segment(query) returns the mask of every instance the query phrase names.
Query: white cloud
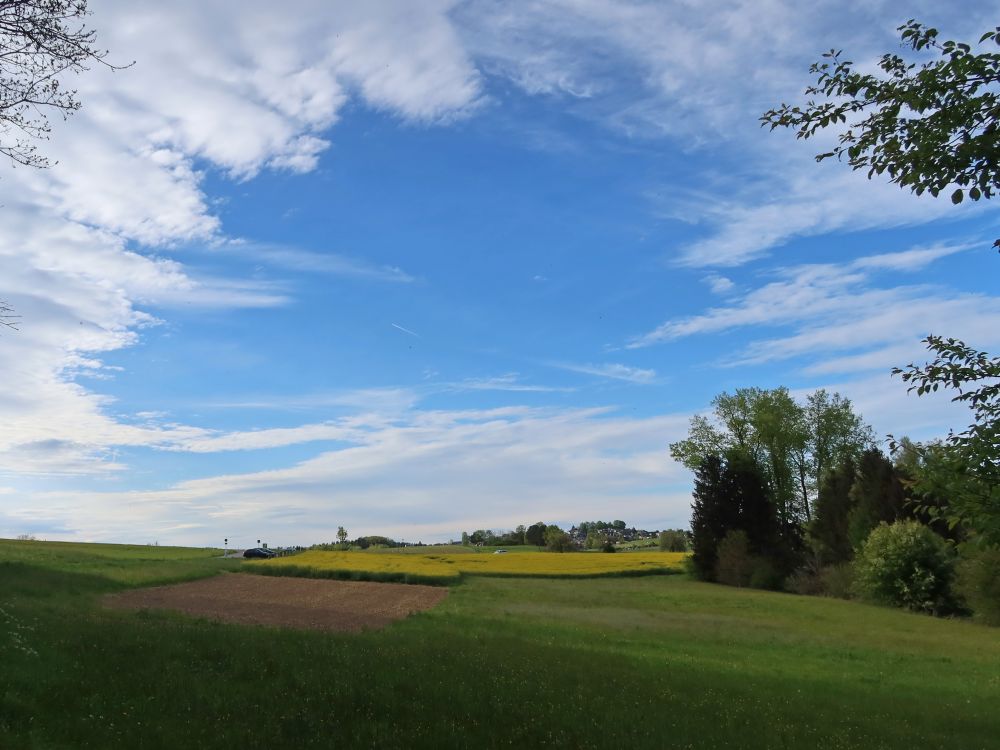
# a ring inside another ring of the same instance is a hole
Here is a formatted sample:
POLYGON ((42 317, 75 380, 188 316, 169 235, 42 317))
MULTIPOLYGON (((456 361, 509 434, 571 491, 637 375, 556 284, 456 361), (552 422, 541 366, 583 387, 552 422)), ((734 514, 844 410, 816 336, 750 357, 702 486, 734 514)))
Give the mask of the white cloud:
POLYGON ((261 263, 284 269, 313 274, 322 274, 387 282, 408 283, 414 282, 415 278, 399 267, 386 265, 381 266, 334 252, 309 251, 296 248, 234 240, 215 244, 212 249, 252 259, 261 263))
POLYGON ((341 523, 353 533, 388 533, 400 538, 446 539, 469 527, 508 527, 541 519, 566 523, 608 514, 610 510, 649 526, 685 525, 689 501, 686 472, 668 459, 663 446, 686 431, 686 416, 668 416, 634 419, 612 416, 605 410, 543 410, 515 408, 479 411, 415 412, 390 424, 376 423, 358 430, 350 447, 329 451, 285 469, 192 480, 158 491, 35 494, 29 503, 0 496, 0 522, 17 529, 48 525, 67 530, 58 535, 84 539, 155 538, 162 542, 215 543, 225 535, 238 544, 250 544, 265 533, 272 544, 328 540, 341 523))
POLYGON ((445 390, 466 391, 497 391, 520 392, 570 392, 576 389, 565 387, 548 386, 523 382, 518 373, 507 373, 503 375, 484 378, 468 378, 457 382, 445 384, 441 387, 445 390))
MULTIPOLYGON (((58 162, 50 171, 7 170, 0 181, 0 299, 9 300, 24 318, 21 333, 8 335, 0 352, 8 393, 0 401, 0 468, 76 473, 118 471, 123 467, 105 451, 111 445, 175 445, 186 440, 224 441, 213 433, 185 427, 125 424, 107 413, 111 402, 77 383, 78 375, 108 376, 99 354, 133 345, 142 328, 158 322, 142 306, 263 307, 287 304, 289 291, 280 284, 201 275, 168 257, 174 244, 197 242, 226 247, 225 232, 202 187, 205 169, 219 169, 235 179, 249 179, 262 169, 313 170, 341 110, 352 95, 411 122, 431 122, 460 116, 477 106, 481 96, 479 76, 451 28, 448 2, 329 4, 299 0, 280 6, 256 0, 239 4, 192 2, 159 3, 101 0, 92 4, 94 26, 113 63, 136 63, 116 72, 98 65, 74 81, 85 107, 67 122, 56 122, 45 152, 58 162)), ((342 256, 271 247, 246 248, 283 268, 384 281, 411 281, 411 277, 395 266, 374 266, 342 256)))
POLYGON ((656 370, 634 367, 618 363, 585 364, 563 363, 558 363, 553 366, 574 372, 638 384, 650 384, 656 380, 656 370))
POLYGON ((713 293, 722 295, 732 291, 735 286, 734 282, 730 279, 724 276, 717 274, 709 274, 702 279, 710 288, 713 293))
POLYGON ((805 371, 813 374, 888 369, 920 354, 920 339, 938 330, 987 348, 1000 342, 1000 297, 977 293, 964 293, 939 286, 921 285, 879 286, 872 276, 878 271, 916 271, 936 259, 967 249, 961 245, 941 245, 868 256, 844 264, 809 264, 777 270, 778 279, 746 292, 726 305, 713 307, 701 314, 670 320, 631 341, 628 348, 638 348, 694 336, 753 328, 791 328, 790 334, 770 337, 762 333, 726 359, 726 366, 742 366, 805 357, 815 358, 805 366, 805 371))
POLYGON ((420 398, 419 394, 408 388, 389 387, 385 388, 369 388, 321 393, 311 393, 300 395, 264 396, 224 400, 220 399, 206 401, 195 405, 203 408, 220 409, 304 411, 311 411, 323 408, 345 408, 366 413, 391 414, 403 412, 415 406, 420 398))
POLYGON ((978 247, 977 243, 959 244, 948 244, 940 243, 927 247, 918 247, 905 251, 887 253, 859 258, 851 264, 852 268, 902 271, 913 271, 921 269, 941 258, 978 247))
MULTIPOLYGON (((881 180, 870 183, 841 164, 814 164, 813 155, 823 150, 828 133, 803 144, 786 132, 769 133, 759 128, 760 114, 783 101, 798 102, 810 82, 809 65, 831 46, 841 47, 863 69, 871 68, 883 52, 899 50, 898 26, 904 19, 893 6, 882 3, 847 3, 823 0, 806 4, 785 0, 724 0, 710 4, 644 2, 640 0, 513 0, 502 3, 473 0, 455 12, 468 46, 485 70, 509 79, 530 95, 549 97, 578 115, 597 120, 611 129, 641 138, 665 136, 681 149, 724 162, 712 169, 692 159, 684 178, 665 184, 659 213, 706 227, 706 237, 668 250, 671 260, 687 266, 737 266, 764 255, 792 239, 830 232, 915 225, 945 217, 968 217, 970 206, 957 211, 948 200, 919 199, 881 180)), ((971 38, 993 25, 993 5, 982 0, 963 4, 962 15, 942 18, 938 4, 923 0, 907 7, 910 16, 949 23, 943 31, 955 38, 971 38)))
MULTIPOLYGON (((681 266, 702 267, 712 266, 727 267, 738 266, 768 254, 770 250, 798 237, 921 224, 940 219, 958 219, 986 209, 982 206, 955 207, 947 200, 934 198, 927 194, 919 198, 888 183, 868 181, 839 164, 814 164, 809 150, 794 156, 782 154, 780 167, 774 171, 763 186, 758 185, 733 198, 721 200, 701 196, 686 199, 676 210, 695 217, 713 230, 707 238, 685 245, 672 260, 681 266)), ((764 147, 765 152, 777 156, 777 151, 764 147)))
MULTIPOLYGON (((132 345, 156 320, 143 306, 270 307, 289 302, 288 290, 276 284, 202 275, 169 257, 177 244, 215 245, 228 239, 203 187, 207 170, 245 181, 263 170, 309 171, 337 133, 331 128, 351 100, 420 126, 463 118, 490 105, 478 67, 626 133, 669 136, 685 150, 710 147, 734 152, 743 166, 729 175, 709 174, 711 193, 731 196, 725 201, 698 200, 666 207, 708 227, 711 236, 681 250, 681 261, 693 265, 736 265, 794 238, 825 232, 920 223, 955 211, 943 203, 914 200, 891 186, 868 185, 861 177, 811 164, 808 146, 792 157, 780 144, 761 148, 755 116, 790 91, 799 91, 819 38, 845 13, 859 31, 850 35, 860 55, 880 53, 892 37, 888 8, 857 4, 730 0, 708 11, 692 5, 594 0, 507 3, 386 0, 366 3, 268 2, 132 2, 101 0, 92 4, 94 24, 116 62, 137 61, 126 71, 93 70, 76 81, 86 108, 67 123, 56 123, 48 151, 60 163, 50 171, 8 170, 0 181, 0 298, 10 300, 24 317, 21 334, 5 334, 0 356, 6 387, 0 395, 0 471, 16 474, 121 473, 117 447, 141 447, 194 453, 262 449, 325 439, 354 444, 284 470, 199 480, 160 491, 126 493, 2 495, 0 523, 40 522, 84 538, 132 538, 140 532, 191 543, 200 522, 205 543, 229 532, 319 533, 344 522, 370 531, 452 533, 463 526, 511 524, 539 513, 560 521, 604 513, 614 502, 679 526, 687 516, 687 493, 662 488, 677 479, 662 446, 682 432, 679 416, 627 421, 592 412, 426 412, 400 417, 418 398, 405 388, 243 400, 239 408, 311 409, 316 403, 358 409, 354 417, 277 429, 235 432, 173 424, 154 414, 137 414, 138 422, 110 415, 111 401, 78 383, 79 374, 110 375, 101 354, 132 345), (746 178, 752 186, 734 195, 734 185, 746 178)), ((794 327, 790 336, 752 342, 740 356, 758 362, 835 350, 841 356, 808 365, 824 375, 902 355, 895 346, 932 322, 988 346, 1000 328, 995 299, 915 286, 880 290, 869 283, 874 271, 918 268, 951 250, 925 247, 844 267, 806 265, 703 315, 671 321, 632 343, 637 346, 756 324, 794 327)), ((246 246, 274 266, 400 283, 412 278, 399 268, 288 248, 246 246)), ((556 391, 509 375, 445 385, 464 390, 556 391)), ((634 382, 652 382, 655 371, 608 363, 573 365, 580 372, 634 382)), ((976 32, 985 13, 973 8, 963 15, 976 32)), ((734 291, 717 275, 713 291, 734 291)))

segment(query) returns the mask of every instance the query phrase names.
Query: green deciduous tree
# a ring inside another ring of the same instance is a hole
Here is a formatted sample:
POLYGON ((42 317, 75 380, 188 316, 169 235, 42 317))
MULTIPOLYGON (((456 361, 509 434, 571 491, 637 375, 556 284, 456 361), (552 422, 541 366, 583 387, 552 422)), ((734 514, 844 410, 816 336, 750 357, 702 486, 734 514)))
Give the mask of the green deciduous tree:
POLYGON ((795 128, 798 138, 808 139, 830 126, 840 129, 837 146, 816 156, 817 161, 832 157, 846 160, 855 169, 866 169, 869 178, 886 173, 891 181, 918 194, 926 191, 934 195, 952 188, 951 199, 957 204, 967 196, 974 200, 992 197, 1000 184, 1000 142, 998 138, 1000 54, 992 50, 1000 43, 1000 27, 982 34, 979 43, 983 50, 974 52, 971 44, 938 40, 938 31, 911 20, 899 27, 902 43, 915 52, 932 52, 936 58, 918 65, 890 52, 880 57, 878 73, 856 68, 853 62, 842 59, 842 51, 832 50, 810 68, 817 82, 805 90, 809 99, 804 106, 784 104, 761 115, 763 126, 795 128))
POLYGON ((526 543, 530 545, 539 546, 543 546, 545 542, 544 536, 546 528, 546 524, 538 522, 528 527, 525 532, 526 543))
POLYGON ((665 530, 660 532, 658 539, 658 546, 661 551, 674 552, 683 552, 688 550, 688 536, 686 532, 682 530, 665 530))
POLYGON ((975 533, 977 542, 1000 547, 1000 359, 974 349, 955 339, 931 336, 926 339, 927 347, 937 356, 931 362, 894 369, 919 397, 942 388, 958 391, 952 400, 970 405, 974 421, 964 431, 950 434, 942 445, 920 447, 920 467, 913 482, 913 491, 922 498, 942 498, 945 505, 925 503, 922 510, 942 517, 952 526, 962 524, 975 533))
POLYGON ((945 542, 924 525, 914 520, 907 520, 889 524, 882 523, 874 529, 860 550, 855 565, 856 583, 861 594, 875 601, 918 611, 938 614, 953 611, 954 603, 951 587, 954 576, 954 561, 945 542))
MULTIPOLYGON (((891 181, 918 194, 950 191, 952 202, 992 198, 1000 185, 1000 52, 1000 26, 981 34, 976 51, 972 44, 939 40, 939 31, 911 20, 899 27, 903 44, 915 52, 931 52, 936 58, 918 65, 892 53, 881 56, 878 73, 860 71, 833 49, 810 68, 817 82, 805 90, 810 99, 804 107, 783 104, 761 116, 763 126, 794 128, 799 138, 809 139, 828 127, 840 128, 838 147, 817 155, 819 161, 830 157, 845 158, 854 169, 866 169, 869 178, 886 173, 891 181)), ((944 444, 927 448, 913 482, 913 490, 925 499, 924 513, 938 512, 953 526, 966 523, 978 543, 1000 546, 1000 361, 957 340, 931 336, 924 340, 937 357, 928 364, 895 369, 919 396, 942 387, 959 391, 954 400, 967 401, 974 411, 974 423, 964 432, 950 434, 944 444)))
POLYGON ((975 618, 983 623, 1000 626, 1000 549, 996 548, 974 549, 959 564, 958 569, 957 591, 971 609, 975 618))
POLYGON ((546 527, 544 534, 544 542, 547 549, 554 552, 566 552, 575 550, 576 548, 571 538, 566 532, 556 525, 550 525, 546 527))
POLYGON ((849 399, 821 390, 809 395, 804 406, 796 402, 785 388, 772 389, 742 388, 731 394, 724 392, 713 399, 713 418, 700 415, 693 417, 687 439, 671 444, 670 451, 674 458, 695 471, 707 455, 743 454, 757 462, 767 477, 779 517, 786 523, 810 519, 817 488, 822 474, 832 462, 844 456, 855 456, 873 442, 873 432, 854 411, 849 399))
POLYGON ((865 449, 875 445, 874 431, 854 411, 850 400, 837 393, 830 394, 823 388, 807 396, 803 412, 805 439, 804 451, 794 457, 798 472, 800 497, 809 517, 810 498, 817 498, 820 483, 829 469, 839 462, 858 458, 865 449))

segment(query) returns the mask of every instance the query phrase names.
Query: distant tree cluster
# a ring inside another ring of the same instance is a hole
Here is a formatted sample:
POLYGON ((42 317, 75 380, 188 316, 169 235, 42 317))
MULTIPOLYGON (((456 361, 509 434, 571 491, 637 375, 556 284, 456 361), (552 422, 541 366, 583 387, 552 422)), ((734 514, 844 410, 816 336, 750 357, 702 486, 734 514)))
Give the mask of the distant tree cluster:
POLYGON ((336 533, 337 541, 312 545, 310 549, 329 551, 344 551, 358 549, 362 550, 370 548, 396 548, 414 546, 420 547, 425 546, 422 542, 412 543, 399 541, 382 535, 371 535, 361 536, 349 541, 347 532, 342 525, 336 533))
POLYGON ((569 552, 574 551, 578 548, 568 533, 556 525, 549 525, 546 528, 543 536, 546 548, 550 551, 555 552, 569 552))
MULTIPOLYGON (((772 413, 775 423, 762 422, 776 433, 793 434, 797 412, 782 399, 767 398, 767 392, 750 389, 738 392, 740 409, 732 408, 734 398, 724 394, 714 401, 728 419, 723 429, 698 416, 692 422, 691 437, 671 447, 676 457, 688 460, 711 439, 719 452, 708 452, 696 466, 691 519, 691 568, 700 579, 735 585, 861 597, 919 611, 945 615, 971 609, 988 621, 1000 611, 1000 556, 995 542, 1000 506, 996 501, 998 457, 996 403, 1000 401, 1000 376, 996 380, 972 389, 965 387, 958 399, 971 401, 978 421, 966 432, 947 441, 921 445, 904 438, 894 443, 891 458, 869 442, 871 431, 838 395, 809 400, 837 405, 842 433, 830 431, 827 444, 838 446, 823 462, 815 479, 816 493, 798 496, 808 502, 798 513, 788 513, 788 495, 782 495, 776 456, 788 457, 790 466, 802 465, 795 453, 775 450, 759 432, 760 411, 754 409, 755 399, 768 404, 785 403, 772 413)), ((932 364, 899 371, 928 391, 927 378, 949 378, 945 384, 955 388, 954 379, 994 372, 995 362, 976 353, 956 349, 955 360, 973 358, 974 365, 957 373, 958 365, 932 364)))
POLYGON ((956 487, 941 495, 928 490, 920 478, 944 446, 928 449, 904 439, 897 446, 895 462, 872 444, 872 432, 846 399, 820 391, 807 397, 805 408, 795 403, 785 390, 740 389, 734 396, 723 394, 715 399, 716 422, 700 416, 692 420, 690 438, 670 446, 675 457, 690 464, 697 458, 691 520, 692 569, 699 578, 738 586, 793 589, 805 593, 833 593, 824 581, 835 581, 839 593, 864 595, 875 600, 935 613, 954 612, 959 608, 952 586, 955 577, 952 547, 968 537, 968 528, 959 521, 946 523, 942 513, 956 487), (894 582, 882 580, 890 557, 894 582), (796 490, 788 490, 788 477, 798 478, 796 490), (855 582, 844 589, 845 574, 855 582))
POLYGON ((659 532, 658 541, 658 546, 661 551, 672 552, 687 552, 690 548, 690 532, 679 529, 670 529, 659 532))
POLYGON ((472 532, 462 532, 462 546, 494 546, 498 547, 524 545, 544 546, 544 540, 543 536, 547 525, 542 523, 537 523, 528 528, 521 524, 512 531, 499 532, 488 529, 479 529, 472 532))
MULTIPOLYGON (((556 525, 537 522, 529 526, 520 525, 513 531, 496 531, 482 528, 472 532, 462 532, 461 543, 465 546, 479 546, 502 547, 525 545, 538 547, 557 552, 573 551, 578 549, 616 551, 620 548, 631 549, 638 547, 657 547, 657 533, 629 527, 624 520, 617 519, 612 521, 584 521, 565 530, 556 525)), ((666 532, 670 535, 667 542, 661 542, 660 548, 669 551, 683 551, 687 549, 687 531, 677 530, 666 532)))

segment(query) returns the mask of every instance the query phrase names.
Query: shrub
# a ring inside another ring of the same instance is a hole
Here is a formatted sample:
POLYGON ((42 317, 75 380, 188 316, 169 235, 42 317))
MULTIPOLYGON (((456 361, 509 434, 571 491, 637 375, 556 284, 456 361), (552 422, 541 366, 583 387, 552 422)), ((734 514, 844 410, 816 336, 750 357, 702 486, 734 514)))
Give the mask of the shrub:
POLYGON ((698 566, 693 556, 694 555, 687 555, 681 563, 683 572, 691 578, 703 580, 702 571, 698 566))
POLYGON ((659 547, 662 551, 677 552, 684 552, 688 550, 688 543, 687 534, 682 530, 665 530, 660 533, 658 540, 659 547))
POLYGON ((800 568, 787 578, 784 583, 784 590, 801 595, 824 596, 845 599, 851 599, 854 586, 854 577, 853 568, 850 563, 842 563, 818 568, 811 565, 807 565, 800 568))
POLYGON ((916 521, 899 521, 890 525, 882 523, 873 530, 864 543, 855 561, 856 586, 859 593, 870 600, 918 611, 940 614, 954 609, 951 585, 954 575, 953 561, 946 543, 928 528, 916 521))
POLYGON ((855 588, 854 567, 848 562, 823 567, 819 574, 820 588, 823 595, 836 598, 851 599, 855 588))
POLYGON ((986 624, 1000 625, 1000 549, 991 548, 977 551, 969 555, 959 563, 956 590, 971 609, 974 618, 986 624))
POLYGON ((791 593, 816 596, 823 594, 822 582, 817 572, 814 568, 806 566, 795 571, 785 580, 785 590, 791 593))
POLYGON ((749 551, 749 538, 744 530, 734 530, 728 532, 719 543, 717 550, 716 577, 718 582, 733 586, 744 587, 749 585, 755 560, 749 551))
POLYGON ((760 557, 753 557, 751 561, 751 571, 749 581, 750 587, 759 589, 776 590, 780 590, 783 586, 785 577, 774 562, 766 558, 760 557))

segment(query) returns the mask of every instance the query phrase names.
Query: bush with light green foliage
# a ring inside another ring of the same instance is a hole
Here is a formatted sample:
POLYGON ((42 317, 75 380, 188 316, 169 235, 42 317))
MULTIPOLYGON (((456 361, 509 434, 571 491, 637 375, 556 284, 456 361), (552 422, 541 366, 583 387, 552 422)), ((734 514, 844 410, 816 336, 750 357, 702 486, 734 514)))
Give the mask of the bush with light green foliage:
POLYGON ((965 557, 958 565, 956 589, 971 610, 975 619, 986 624, 1000 625, 1000 549, 988 548, 975 551, 965 557))
POLYGON ((944 614, 955 610, 951 587, 954 576, 953 557, 946 543, 927 527, 915 521, 907 520, 889 524, 882 523, 873 530, 863 545, 854 563, 855 583, 858 593, 869 600, 922 612, 944 614))

